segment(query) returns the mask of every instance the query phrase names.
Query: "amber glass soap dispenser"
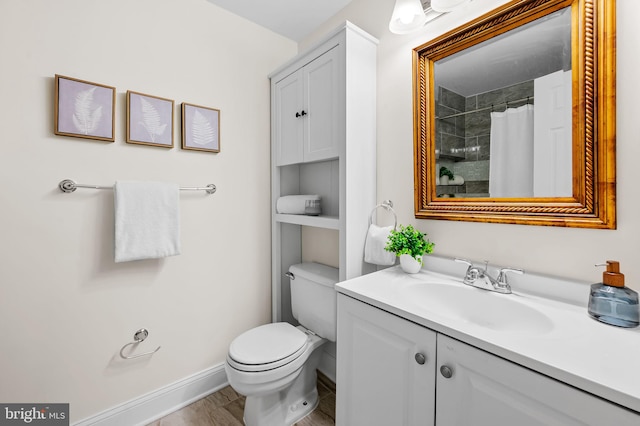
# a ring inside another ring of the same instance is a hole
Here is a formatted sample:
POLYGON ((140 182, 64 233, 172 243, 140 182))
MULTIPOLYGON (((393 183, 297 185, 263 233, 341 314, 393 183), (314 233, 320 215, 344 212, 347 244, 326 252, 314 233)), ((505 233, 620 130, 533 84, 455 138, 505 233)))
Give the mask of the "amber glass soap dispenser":
POLYGON ((607 270, 603 274, 603 282, 591 285, 590 296, 588 306, 588 314, 595 319, 604 323, 616 326, 629 328, 638 326, 640 322, 640 317, 638 293, 631 289, 625 287, 624 282, 624 275, 620 272, 619 261, 607 261, 606 264, 595 266, 606 266, 607 270))

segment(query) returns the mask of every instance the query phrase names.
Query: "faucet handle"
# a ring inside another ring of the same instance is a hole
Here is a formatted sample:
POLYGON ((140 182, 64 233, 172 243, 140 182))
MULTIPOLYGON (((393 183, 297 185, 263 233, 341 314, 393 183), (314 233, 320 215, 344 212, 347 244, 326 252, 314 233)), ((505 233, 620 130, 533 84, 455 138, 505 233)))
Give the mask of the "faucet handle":
POLYGON ((497 277, 495 287, 495 291, 505 294, 510 294, 512 291, 507 279, 507 272, 511 272, 519 274, 524 274, 524 270, 520 269, 512 268, 501 268, 497 277))
POLYGON ((467 264, 469 267, 473 266, 473 263, 468 260, 460 258, 454 258, 454 261, 461 263, 467 264))
POLYGON ((506 285, 508 284, 507 277, 507 272, 510 272, 515 273, 521 275, 525 273, 523 269, 511 268, 501 268, 497 279, 498 283, 506 285))
POLYGON ((455 261, 461 263, 468 265, 468 267, 464 277, 463 282, 470 285, 477 280, 479 273, 478 269, 474 267, 473 263, 468 260, 459 258, 454 258, 455 261))

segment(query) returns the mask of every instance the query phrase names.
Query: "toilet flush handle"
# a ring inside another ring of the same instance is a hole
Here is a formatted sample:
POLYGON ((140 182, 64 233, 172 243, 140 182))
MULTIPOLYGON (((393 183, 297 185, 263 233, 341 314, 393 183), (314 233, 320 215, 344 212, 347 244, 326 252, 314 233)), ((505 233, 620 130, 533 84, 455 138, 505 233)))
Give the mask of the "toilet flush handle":
POLYGON ((284 275, 288 277, 292 280, 295 280, 295 276, 294 274, 290 272, 286 272, 284 275))

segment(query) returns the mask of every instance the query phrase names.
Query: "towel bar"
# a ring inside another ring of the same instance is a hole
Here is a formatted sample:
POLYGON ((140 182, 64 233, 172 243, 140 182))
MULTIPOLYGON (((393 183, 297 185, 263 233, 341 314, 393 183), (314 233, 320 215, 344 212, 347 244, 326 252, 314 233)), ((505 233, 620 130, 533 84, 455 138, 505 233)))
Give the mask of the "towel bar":
POLYGON ((120 356, 124 359, 132 359, 150 355, 152 355, 162 347, 158 346, 155 350, 152 351, 130 356, 125 355, 123 352, 129 346, 137 344, 143 341, 147 338, 149 334, 148 330, 143 328, 139 330, 134 334, 134 341, 126 344, 121 348, 120 352, 120 356))
MULTIPOLYGON (((65 179, 58 183, 59 188, 62 192, 69 193, 74 192, 78 188, 106 189, 113 189, 113 186, 106 186, 87 184, 79 184, 74 181, 70 179, 65 179)), ((180 190, 185 190, 206 191, 207 194, 214 194, 218 188, 213 184, 209 184, 204 187, 180 187, 180 190)))

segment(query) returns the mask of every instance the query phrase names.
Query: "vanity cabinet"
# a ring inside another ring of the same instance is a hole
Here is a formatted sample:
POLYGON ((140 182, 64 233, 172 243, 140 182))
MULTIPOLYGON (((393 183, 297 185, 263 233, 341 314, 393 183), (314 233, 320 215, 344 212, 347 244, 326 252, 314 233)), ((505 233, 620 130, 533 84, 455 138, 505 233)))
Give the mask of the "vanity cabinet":
POLYGON ((436 332, 345 296, 338 294, 338 328, 337 332, 338 352, 337 367, 338 401, 336 409, 336 424, 347 426, 404 425, 434 425, 435 406, 436 356, 436 332))
POLYGON ((364 263, 364 247, 369 215, 376 204, 376 64, 377 40, 351 23, 346 22, 305 53, 300 54, 271 74, 271 132, 272 286, 272 321, 287 321, 295 324, 290 305, 290 280, 285 275, 290 265, 304 261, 320 261, 305 254, 305 248, 322 240, 322 248, 337 265, 329 264, 339 269, 339 280, 346 280, 374 270, 374 266, 364 263), (322 212, 319 216, 279 213, 276 208, 278 199, 284 195, 320 195, 322 212))
POLYGON ((338 294, 337 406, 336 411, 336 426, 432 425, 441 426, 505 426, 638 425, 638 414, 593 395, 447 336, 342 294, 338 294), (425 364, 415 362, 423 359, 416 354, 425 354, 425 364))
POLYGON ((344 84, 339 72, 341 68, 339 50, 332 48, 298 70, 276 82, 274 86, 275 108, 273 112, 275 127, 275 138, 276 166, 282 166, 290 164, 318 161, 339 157, 339 136, 341 109, 339 104, 341 88, 344 84))

